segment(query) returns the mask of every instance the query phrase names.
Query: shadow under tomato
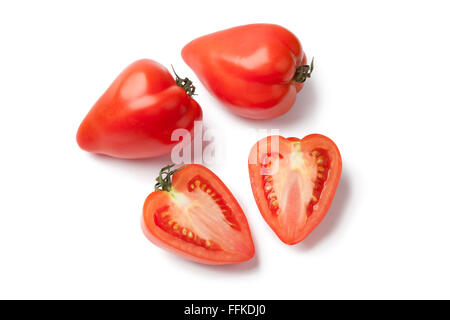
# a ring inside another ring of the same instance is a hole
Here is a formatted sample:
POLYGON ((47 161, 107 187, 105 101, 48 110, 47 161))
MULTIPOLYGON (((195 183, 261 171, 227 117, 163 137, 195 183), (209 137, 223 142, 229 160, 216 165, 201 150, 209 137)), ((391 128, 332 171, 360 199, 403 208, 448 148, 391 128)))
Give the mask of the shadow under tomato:
POLYGON ((155 185, 155 180, 161 168, 171 163, 170 154, 148 159, 122 159, 100 154, 89 154, 91 159, 99 163, 103 167, 107 167, 111 171, 111 175, 119 177, 123 180, 123 176, 127 176, 131 179, 138 181, 147 183, 151 186, 155 185))
POLYGON ((297 245, 295 247, 303 251, 314 248, 319 242, 331 234, 336 231, 343 216, 346 211, 347 205, 351 196, 351 185, 349 177, 345 169, 344 169, 342 173, 338 188, 329 211, 323 220, 311 234, 304 240, 297 245))
MULTIPOLYGON (((144 159, 127 159, 117 158, 101 154, 91 153, 87 155, 94 160, 99 162, 103 165, 113 168, 115 170, 122 171, 126 174, 143 179, 152 183, 157 176, 161 168, 172 163, 171 153, 152 158, 144 159)), ((191 155, 189 163, 202 163, 202 155, 196 155, 194 151, 194 144, 190 143, 191 155)), ((202 151, 210 144, 214 144, 214 140, 210 141, 202 141, 202 151)), ((203 124, 203 130, 209 129, 203 124)))
MULTIPOLYGON (((253 127, 254 128, 259 128, 263 129, 270 128, 287 129, 293 126, 297 127, 303 121, 311 117, 318 101, 317 84, 313 81, 312 81, 305 84, 304 88, 297 94, 295 103, 287 113, 279 117, 272 119, 264 119, 266 120, 244 118, 240 116, 233 114, 237 120, 253 127)), ((226 108, 226 105, 221 107, 226 108)))
POLYGON ((255 255, 251 260, 239 263, 230 264, 222 265, 209 265, 195 262, 175 255, 167 252, 168 258, 173 259, 174 263, 180 264, 181 268, 185 269, 187 268, 196 271, 208 272, 215 273, 219 273, 240 274, 254 272, 259 268, 259 260, 257 246, 254 238, 255 248, 255 255))
POLYGON ((292 108, 285 114, 275 119, 271 120, 271 126, 279 128, 289 128, 289 126, 293 126, 297 127, 301 122, 311 117, 312 117, 313 113, 316 108, 318 102, 317 85, 316 81, 312 81, 305 84, 304 88, 298 93, 297 92, 296 100, 292 108))
POLYGON ((203 264, 188 260, 184 259, 180 257, 173 256, 172 254, 168 253, 174 261, 174 263, 179 264, 181 268, 186 269, 186 268, 191 269, 197 271, 216 273, 242 274, 243 273, 253 272, 259 268, 259 260, 256 253, 254 257, 250 260, 245 262, 223 265, 211 265, 203 264))

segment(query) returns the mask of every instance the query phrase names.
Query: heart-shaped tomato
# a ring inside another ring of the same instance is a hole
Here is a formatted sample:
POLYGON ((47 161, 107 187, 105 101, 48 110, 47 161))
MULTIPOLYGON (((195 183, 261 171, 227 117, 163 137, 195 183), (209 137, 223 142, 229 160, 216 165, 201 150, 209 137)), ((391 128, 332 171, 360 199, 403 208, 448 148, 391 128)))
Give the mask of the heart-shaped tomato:
POLYGON ((189 131, 193 138, 194 121, 202 119, 202 110, 196 101, 191 98, 194 88, 189 80, 179 78, 175 81, 167 69, 155 61, 144 59, 135 62, 129 66, 119 75, 91 109, 79 127, 77 135, 77 141, 80 147, 86 151, 108 155, 121 158, 147 158, 169 153, 177 142, 171 140, 172 132, 176 129, 181 128, 189 131))
POLYGON ((171 166, 163 167, 157 180, 156 190, 148 196, 144 204, 142 224, 144 232, 148 239, 159 246, 166 248, 186 258, 205 264, 227 264, 241 262, 251 259, 254 254, 254 246, 247 220, 240 206, 230 191, 216 175, 204 166, 193 164, 189 164, 176 171, 170 171, 171 166))
POLYGON ((232 28, 207 35, 194 40, 187 44, 182 51, 183 60, 192 68, 206 88, 225 104, 232 111, 244 117, 259 119, 274 118, 287 112, 295 102, 297 93, 303 88, 303 83, 311 74, 314 65, 307 65, 307 60, 300 43, 295 35, 281 26, 269 24, 252 24, 232 28))
POLYGON ((340 179, 342 167, 342 162, 339 150, 332 140, 322 135, 312 134, 301 139, 293 138, 286 138, 279 136, 271 136, 258 141, 251 150, 249 158, 249 172, 253 194, 259 209, 265 220, 282 241, 291 245, 302 241, 324 218, 330 206, 340 179))

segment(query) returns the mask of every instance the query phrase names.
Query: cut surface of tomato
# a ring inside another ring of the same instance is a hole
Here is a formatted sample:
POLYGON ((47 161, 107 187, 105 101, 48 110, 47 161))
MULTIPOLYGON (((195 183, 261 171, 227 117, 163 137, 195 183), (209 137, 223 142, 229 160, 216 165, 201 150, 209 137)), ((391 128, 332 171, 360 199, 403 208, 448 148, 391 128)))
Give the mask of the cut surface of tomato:
POLYGON ((254 246, 249 227, 244 213, 236 200, 230 191, 216 175, 204 166, 191 164, 183 167, 178 172, 170 171, 170 167, 164 167, 159 176, 160 182, 159 189, 148 196, 144 205, 142 225, 145 234, 151 241, 160 246, 171 250, 185 257, 198 262, 209 264, 224 264, 240 262, 251 259, 254 254, 254 246), (173 174, 173 181, 169 180, 173 174))
POLYGON ((252 148, 249 158, 249 172, 253 193, 259 209, 265 220, 281 240, 287 244, 295 244, 303 240, 322 221, 330 206, 339 182, 342 166, 342 160, 338 149, 332 140, 322 135, 312 134, 302 139, 271 136, 258 141, 252 148))

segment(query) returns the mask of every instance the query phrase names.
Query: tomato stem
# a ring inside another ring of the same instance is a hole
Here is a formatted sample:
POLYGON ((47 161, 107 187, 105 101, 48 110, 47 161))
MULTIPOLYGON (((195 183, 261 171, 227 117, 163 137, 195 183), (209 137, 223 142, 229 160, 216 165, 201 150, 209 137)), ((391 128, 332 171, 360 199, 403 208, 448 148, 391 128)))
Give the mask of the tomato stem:
POLYGON ((194 86, 192 81, 188 78, 183 78, 179 77, 174 68, 172 64, 171 66, 176 78, 175 79, 177 85, 184 89, 189 97, 195 95, 195 86, 194 86))
POLYGON ((181 167, 177 169, 173 170, 170 169, 176 164, 172 164, 166 166, 161 169, 159 175, 156 179, 157 183, 155 185, 155 191, 158 191, 157 190, 170 192, 172 188, 172 176, 176 173, 183 169, 185 167, 181 167))
POLYGON ((307 78, 310 78, 314 68, 314 58, 312 58, 311 63, 310 65, 302 65, 296 69, 296 71, 293 78, 293 81, 300 83, 301 83, 305 82, 307 78))

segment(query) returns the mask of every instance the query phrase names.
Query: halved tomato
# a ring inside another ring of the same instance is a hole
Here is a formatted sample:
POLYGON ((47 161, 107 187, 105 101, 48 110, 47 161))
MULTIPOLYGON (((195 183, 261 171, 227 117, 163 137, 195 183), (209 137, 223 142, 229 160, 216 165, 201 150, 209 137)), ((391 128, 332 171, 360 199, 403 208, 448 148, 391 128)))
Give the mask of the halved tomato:
POLYGON ((295 244, 305 239, 322 220, 325 216, 330 206, 340 179, 342 167, 342 162, 339 150, 332 140, 322 135, 312 134, 301 139, 295 138, 286 138, 279 136, 271 136, 258 141, 252 148, 249 158, 249 172, 253 194, 259 209, 264 219, 283 242, 290 245, 295 244))
POLYGON ((157 180, 155 191, 148 196, 144 204, 142 224, 143 230, 148 239, 156 244, 197 262, 209 264, 225 264, 241 262, 251 259, 254 254, 254 245, 246 217, 238 203, 230 191, 214 173, 202 165, 190 164, 175 170, 171 171, 172 165, 163 168, 157 180))

